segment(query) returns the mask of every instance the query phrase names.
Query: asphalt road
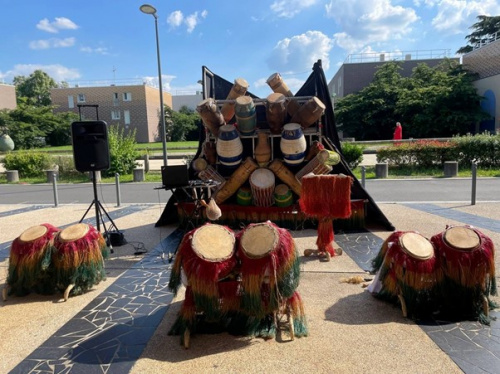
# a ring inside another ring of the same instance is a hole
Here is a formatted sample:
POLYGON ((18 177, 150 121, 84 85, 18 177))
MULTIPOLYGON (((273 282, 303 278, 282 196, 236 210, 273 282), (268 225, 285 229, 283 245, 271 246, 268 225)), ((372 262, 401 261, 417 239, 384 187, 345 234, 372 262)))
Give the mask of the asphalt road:
MULTIPOLYGON (((371 179, 366 181, 366 191, 378 202, 470 202, 472 195, 472 179, 460 178, 437 178, 435 179, 399 179, 395 180, 383 179, 371 179)), ((0 189, 0 204, 55 204, 53 184, 23 185, 1 184, 0 189)), ((154 188, 161 187, 155 183, 122 183, 120 187, 120 202, 129 204, 133 203, 166 204, 172 192, 154 188)), ((93 198, 93 187, 91 183, 82 184, 59 184, 57 188, 58 204, 92 203, 93 198)), ((476 202, 500 201, 500 178, 478 178, 476 188, 476 202)), ((97 184, 98 199, 101 203, 116 206, 118 202, 116 184, 97 184)))

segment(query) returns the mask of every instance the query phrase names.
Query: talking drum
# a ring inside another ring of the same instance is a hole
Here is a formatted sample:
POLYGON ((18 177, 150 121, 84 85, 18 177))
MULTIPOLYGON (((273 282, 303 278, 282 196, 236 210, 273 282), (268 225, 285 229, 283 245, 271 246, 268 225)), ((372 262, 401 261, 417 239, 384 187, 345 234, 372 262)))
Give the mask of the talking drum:
POLYGON ((232 167, 236 166, 240 164, 242 160, 243 146, 237 130, 233 125, 223 125, 219 130, 219 134, 216 146, 217 153, 219 158, 219 162, 223 165, 232 167))
POLYGON ((277 185, 274 191, 274 197, 276 206, 281 207, 287 207, 293 204, 293 196, 291 191, 289 187, 285 184, 281 184, 277 185))
POLYGON ((199 103, 196 109, 202 119, 204 125, 214 136, 218 135, 219 128, 225 124, 225 122, 222 114, 219 110, 217 104, 213 98, 209 98, 204 100, 199 103))
POLYGON ((438 263, 432 243, 419 233, 410 231, 406 232, 399 231, 392 234, 383 244, 380 255, 383 259, 380 264, 377 275, 369 290, 381 297, 394 301, 399 299, 404 317, 410 314, 414 316, 434 312, 433 306, 436 302, 437 287, 442 278, 438 263))
POLYGON ((218 282, 231 275, 236 265, 235 250, 235 236, 233 231, 227 227, 208 223, 203 226, 190 231, 183 238, 178 249, 169 284, 170 289, 176 292, 180 286, 182 270, 187 278, 187 285, 191 288, 194 299, 194 304, 197 311, 205 313, 209 318, 218 317, 221 313, 219 299, 218 282))
POLYGON ((64 290, 64 297, 66 301, 70 292, 73 296, 87 291, 102 280, 106 279, 104 267, 104 259, 107 257, 108 251, 105 240, 100 232, 90 224, 79 223, 70 226, 59 232, 54 238, 52 258, 56 275, 55 276, 57 286, 61 291, 64 290))
MULTIPOLYGON (((33 226, 27 229, 18 237, 12 242, 10 251, 7 282, 7 288, 4 293, 8 290, 9 294, 14 294, 20 296, 25 295, 32 291, 43 293, 50 293, 54 292, 55 283, 54 285, 52 274, 50 274, 50 248, 54 236, 59 230, 58 228, 46 223, 39 225, 33 226)), ((6 299, 5 293, 3 298, 6 299)))
POLYGON ((276 310, 284 299, 290 298, 294 293, 299 283, 300 268, 298 255, 293 238, 288 230, 280 228, 269 221, 261 223, 250 224, 237 235, 237 255, 240 261, 240 267, 242 291, 242 311, 252 316, 261 317, 276 310))
POLYGON ((222 114, 225 121, 228 122, 231 120, 235 113, 235 103, 232 101, 241 96, 245 95, 249 86, 248 82, 242 78, 236 78, 234 83, 226 99, 230 101, 223 104, 220 110, 222 114))
POLYGON ((438 252, 444 279, 441 289, 441 294, 445 309, 449 309, 453 313, 459 313, 464 316, 478 318, 483 322, 488 323, 488 317, 490 301, 489 295, 496 295, 496 287, 494 253, 494 245, 491 239, 474 227, 466 225, 449 227, 443 232, 430 238, 438 252))
POLYGON ((256 124, 256 111, 255 106, 253 100, 250 96, 241 96, 236 99, 235 108, 235 114, 239 132, 243 135, 251 135, 255 132, 256 124))
POLYGON ((284 94, 278 93, 273 93, 268 95, 266 103, 266 119, 268 123, 271 133, 276 134, 280 134, 284 125, 287 114, 286 107, 286 98, 284 94))
POLYGON ((252 173, 250 177, 250 184, 253 198, 253 202, 255 206, 264 207, 268 207, 274 204, 274 199, 273 194, 275 186, 275 177, 272 171, 268 169, 264 168, 259 168, 252 173))
POLYGON ((304 159, 307 146, 304 134, 300 125, 296 123, 289 123, 284 126, 282 133, 282 137, 280 143, 280 148, 283 154, 284 162, 290 165, 296 165, 301 163, 304 159))
POLYGON ((313 97, 303 104, 291 119, 292 120, 289 121, 299 123, 304 129, 310 126, 320 119, 325 109, 325 105, 317 97, 313 97))

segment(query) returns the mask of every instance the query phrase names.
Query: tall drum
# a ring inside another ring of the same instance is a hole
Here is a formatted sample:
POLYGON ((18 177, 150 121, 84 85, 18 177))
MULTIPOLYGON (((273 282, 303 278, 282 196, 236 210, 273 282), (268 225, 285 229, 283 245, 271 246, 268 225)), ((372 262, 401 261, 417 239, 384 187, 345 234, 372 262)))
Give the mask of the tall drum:
POLYGON ((241 96, 236 99, 235 108, 235 114, 239 132, 243 135, 251 135, 255 132, 256 126, 256 111, 255 106, 253 100, 250 96, 241 96))
MULTIPOLYGON (((242 78, 236 78, 234 83, 226 99, 227 100, 234 100, 239 97, 245 95, 249 86, 248 82, 242 78)), ((225 121, 228 122, 232 119, 235 113, 235 102, 227 102, 222 105, 220 110, 222 114, 225 121)))
POLYGON ((217 153, 219 157, 219 162, 224 165, 233 167, 239 165, 242 160, 243 146, 237 130, 234 125, 225 125, 220 128, 218 139, 216 146, 217 153))
POLYGON ((268 207, 274 204, 274 196, 273 196, 275 185, 275 177, 272 171, 268 169, 264 168, 259 168, 252 173, 250 177, 250 184, 252 192, 254 206, 268 207))
POLYGON ((297 123, 289 123, 284 126, 282 133, 282 137, 280 143, 280 147, 283 154, 284 162, 289 165, 296 165, 302 163, 304 159, 307 146, 304 134, 301 126, 297 123))
POLYGON ((272 93, 267 97, 266 108, 266 117, 271 133, 276 134, 280 134, 284 125, 287 114, 286 105, 286 98, 284 94, 278 93, 272 93))

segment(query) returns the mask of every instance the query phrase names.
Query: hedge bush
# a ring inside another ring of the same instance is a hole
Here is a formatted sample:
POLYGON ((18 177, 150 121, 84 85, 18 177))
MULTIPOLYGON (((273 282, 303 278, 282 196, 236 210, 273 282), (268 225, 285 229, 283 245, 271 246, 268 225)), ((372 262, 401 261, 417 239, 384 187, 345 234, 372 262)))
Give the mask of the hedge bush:
POLYGON ((130 131, 126 136, 123 127, 110 126, 108 130, 108 137, 110 157, 110 168, 102 173, 105 176, 113 176, 118 172, 120 175, 131 174, 137 164, 136 160, 139 154, 135 148, 136 141, 135 140, 136 130, 130 131))
POLYGON ((346 161, 351 169, 356 168, 363 160, 363 147, 349 142, 342 142, 341 145, 342 153, 346 161))
POLYGON ((43 176, 45 170, 51 169, 53 166, 53 162, 51 156, 47 153, 31 151, 25 151, 21 152, 9 153, 4 157, 4 165, 7 170, 18 170, 20 177, 36 177, 43 176))
POLYGON ((410 166, 432 167, 437 165, 442 166, 445 161, 457 161, 461 167, 470 167, 473 159, 482 167, 500 167, 500 135, 479 134, 474 136, 470 135, 460 137, 456 137, 449 141, 444 142, 420 140, 413 143, 406 143, 383 148, 377 151, 377 162, 386 162, 392 165, 399 166, 405 165, 410 166))

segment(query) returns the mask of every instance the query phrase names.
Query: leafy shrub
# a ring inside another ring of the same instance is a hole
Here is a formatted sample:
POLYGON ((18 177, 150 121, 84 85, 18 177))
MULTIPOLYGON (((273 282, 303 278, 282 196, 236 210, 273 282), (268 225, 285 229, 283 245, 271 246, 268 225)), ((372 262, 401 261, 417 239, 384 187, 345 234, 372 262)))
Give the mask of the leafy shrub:
POLYGON ((4 165, 7 170, 18 170, 20 176, 25 177, 35 177, 44 175, 44 171, 49 169, 53 166, 52 160, 49 154, 41 152, 27 151, 23 152, 8 153, 5 157, 4 165))
POLYGON ((343 155, 350 168, 353 169, 357 167, 363 160, 363 147, 349 142, 345 142, 341 144, 341 146, 343 155))
POLYGON ((60 155, 62 156, 54 156, 53 158, 53 162, 56 166, 57 165, 60 177, 74 177, 80 175, 80 172, 76 170, 72 156, 64 156, 60 155))
POLYGON ((491 135, 487 133, 483 133, 485 134, 469 135, 453 138, 453 143, 456 144, 457 150, 457 159, 462 166, 470 166, 473 159, 474 160, 484 167, 500 166, 500 134, 495 135, 491 135))
POLYGON ((110 126, 108 133, 108 137, 110 157, 110 168, 102 173, 105 176, 113 176, 118 172, 120 175, 131 174, 134 168, 137 164, 136 160, 138 156, 138 153, 135 148, 136 140, 135 142, 136 131, 134 130, 125 135, 124 127, 110 126))

